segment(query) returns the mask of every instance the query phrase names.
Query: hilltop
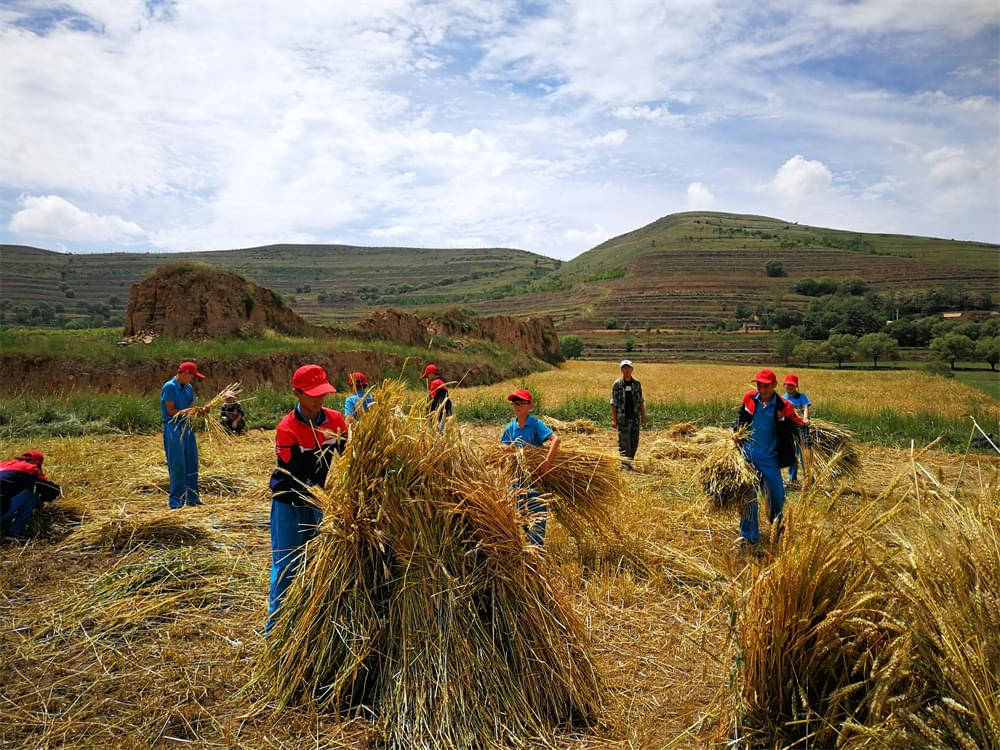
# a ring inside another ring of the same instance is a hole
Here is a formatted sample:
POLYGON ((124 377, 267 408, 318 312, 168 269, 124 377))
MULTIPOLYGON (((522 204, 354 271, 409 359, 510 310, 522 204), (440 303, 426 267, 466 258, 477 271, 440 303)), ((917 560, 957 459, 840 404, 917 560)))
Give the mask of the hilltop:
POLYGON ((806 277, 861 278, 874 291, 886 292, 954 286, 994 293, 1000 280, 1000 245, 901 235, 861 233, 801 225, 768 217, 710 212, 689 212, 670 215, 602 243, 567 263, 522 250, 497 248, 470 249, 370 248, 339 245, 280 245, 234 250, 170 254, 161 253, 63 254, 20 246, 0 246, 4 270, 0 288, 8 324, 16 309, 48 303, 50 317, 60 314, 100 324, 95 315, 113 323, 131 285, 164 261, 201 261, 240 274, 280 293, 291 308, 312 323, 344 323, 357 320, 373 307, 441 307, 460 304, 483 314, 551 314, 562 330, 601 330, 612 319, 621 327, 689 329, 709 327, 733 317, 737 307, 752 309, 766 302, 805 305, 809 298, 794 293, 794 282, 806 277), (781 263, 784 275, 768 277, 763 269, 767 260, 781 263))

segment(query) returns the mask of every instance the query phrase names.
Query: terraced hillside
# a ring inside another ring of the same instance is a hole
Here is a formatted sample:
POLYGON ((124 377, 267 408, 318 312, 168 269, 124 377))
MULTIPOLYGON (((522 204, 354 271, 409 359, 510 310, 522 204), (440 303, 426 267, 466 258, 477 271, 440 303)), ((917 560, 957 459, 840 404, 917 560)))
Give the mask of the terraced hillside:
POLYGON ((339 323, 356 319, 373 306, 422 307, 464 305, 486 314, 550 314, 564 330, 583 331, 603 327, 610 320, 636 328, 697 328, 732 319, 738 306, 753 309, 758 303, 780 300, 787 305, 805 305, 808 298, 793 293, 794 282, 804 277, 863 278, 875 292, 950 286, 1000 293, 1000 245, 899 235, 865 234, 800 225, 766 217, 704 212, 670 214, 641 228, 609 240, 566 263, 517 249, 433 249, 284 245, 203 253, 65 255, 31 248, 1 247, 0 299, 6 304, 59 304, 66 315, 83 315, 80 302, 125 303, 129 286, 165 260, 197 260, 237 272, 288 297, 291 307, 312 322, 339 323), (763 272, 766 261, 781 261, 786 275, 772 278, 763 272))

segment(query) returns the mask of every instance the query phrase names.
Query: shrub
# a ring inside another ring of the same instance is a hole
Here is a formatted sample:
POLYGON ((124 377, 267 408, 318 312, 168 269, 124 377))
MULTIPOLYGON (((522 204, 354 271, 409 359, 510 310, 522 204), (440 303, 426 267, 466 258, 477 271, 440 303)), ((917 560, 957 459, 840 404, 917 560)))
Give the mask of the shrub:
POLYGON ((583 349, 583 341, 579 336, 571 335, 560 337, 560 352, 565 359, 571 359, 579 357, 583 349))
POLYGON ((773 259, 767 261, 764 266, 765 272, 768 277, 782 277, 786 275, 784 270, 782 261, 773 259))

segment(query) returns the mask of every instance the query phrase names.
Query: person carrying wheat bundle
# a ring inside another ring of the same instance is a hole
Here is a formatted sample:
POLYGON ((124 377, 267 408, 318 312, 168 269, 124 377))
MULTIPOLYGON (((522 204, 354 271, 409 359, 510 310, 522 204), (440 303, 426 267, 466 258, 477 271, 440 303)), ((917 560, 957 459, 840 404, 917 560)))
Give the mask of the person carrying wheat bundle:
MULTIPOLYGON (((169 496, 168 501, 170 509, 202 505, 198 488, 198 449, 194 431, 186 416, 180 412, 193 408, 195 397, 192 381, 206 377, 198 369, 194 362, 186 361, 179 364, 177 374, 163 384, 160 395, 161 415, 163 426, 163 442, 169 477, 169 496)), ((204 415, 204 409, 196 409, 197 414, 204 415)))
MULTIPOLYGON (((750 435, 743 448, 747 460, 759 474, 768 497, 769 517, 772 524, 778 524, 779 535, 785 496, 784 485, 780 469, 791 465, 795 460, 794 440, 796 430, 804 424, 792 405, 776 394, 777 379, 773 370, 761 369, 753 378, 756 389, 745 394, 733 426, 735 441, 737 431, 742 427, 749 428, 750 435)), ((739 545, 756 544, 760 541, 758 502, 754 500, 744 505, 741 515, 739 545)))
MULTIPOLYGON (((500 443, 513 449, 526 446, 542 447, 551 440, 545 459, 539 466, 536 472, 538 476, 544 475, 551 467, 560 446, 560 437, 545 423, 530 414, 533 397, 528 389, 518 389, 507 397, 514 411, 514 418, 504 427, 500 439, 500 443)), ((531 514, 531 522, 524 528, 530 542, 540 548, 544 542, 548 510, 540 492, 529 485, 526 478, 523 477, 515 482, 515 489, 519 510, 531 514)))

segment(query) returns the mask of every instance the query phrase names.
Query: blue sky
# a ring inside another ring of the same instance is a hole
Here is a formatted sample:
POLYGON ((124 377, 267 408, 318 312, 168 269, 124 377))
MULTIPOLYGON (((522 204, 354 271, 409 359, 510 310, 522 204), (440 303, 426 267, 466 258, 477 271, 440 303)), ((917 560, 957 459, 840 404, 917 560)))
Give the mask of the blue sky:
POLYGON ((0 135, 0 241, 76 251, 218 249, 281 242, 310 242, 447 247, 506 246, 568 259, 608 238, 677 211, 703 209, 760 214, 825 226, 1000 242, 1000 7, 992 0, 815 2, 811 0, 690 0, 566 2, 368 0, 364 3, 303 0, 283 8, 260 1, 9 0, 0 4, 0 100, 6 113, 0 135))

